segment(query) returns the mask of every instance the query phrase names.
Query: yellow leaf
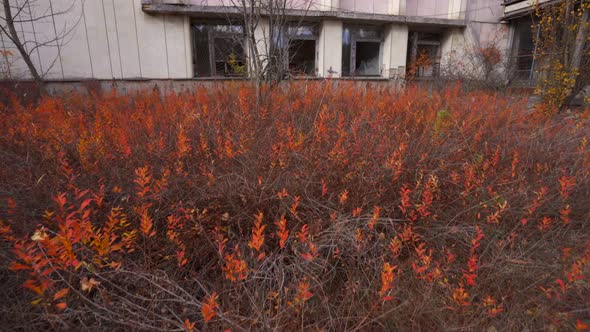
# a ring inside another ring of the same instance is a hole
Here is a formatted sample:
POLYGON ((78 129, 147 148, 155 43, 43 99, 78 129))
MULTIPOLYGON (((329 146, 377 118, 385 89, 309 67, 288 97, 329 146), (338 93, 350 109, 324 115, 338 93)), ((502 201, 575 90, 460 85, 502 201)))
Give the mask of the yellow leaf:
POLYGON ((100 285, 100 282, 97 281, 93 278, 87 279, 89 278, 85 277, 80 281, 81 288, 83 291, 87 291, 89 292, 96 286, 100 285))
POLYGON ((32 237, 31 235, 31 240, 36 241, 44 241, 47 237, 47 235, 43 229, 42 229, 35 231, 35 232, 32 237))

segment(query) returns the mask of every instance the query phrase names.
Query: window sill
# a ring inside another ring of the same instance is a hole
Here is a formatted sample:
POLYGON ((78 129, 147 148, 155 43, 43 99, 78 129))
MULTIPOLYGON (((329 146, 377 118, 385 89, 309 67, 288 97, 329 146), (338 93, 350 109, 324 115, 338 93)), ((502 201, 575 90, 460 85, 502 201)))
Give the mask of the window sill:
POLYGON ((193 77, 186 80, 206 81, 242 81, 251 80, 251 78, 249 77, 193 77))
POLYGON ((360 81, 388 81, 392 79, 390 78, 378 76, 356 76, 354 77, 344 77, 336 78, 340 80, 360 81))

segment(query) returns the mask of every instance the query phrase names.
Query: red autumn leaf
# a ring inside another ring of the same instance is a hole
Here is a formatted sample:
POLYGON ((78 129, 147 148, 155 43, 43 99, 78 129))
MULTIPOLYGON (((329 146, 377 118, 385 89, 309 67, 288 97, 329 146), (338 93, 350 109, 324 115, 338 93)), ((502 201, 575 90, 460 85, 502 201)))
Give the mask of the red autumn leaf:
POLYGON ((564 280, 562 280, 558 278, 557 280, 556 278, 556 283, 560 286, 562 293, 565 293, 566 291, 566 287, 563 281, 564 280))
POLYGON ((80 210, 84 210, 94 199, 90 198, 85 200, 80 204, 80 210))

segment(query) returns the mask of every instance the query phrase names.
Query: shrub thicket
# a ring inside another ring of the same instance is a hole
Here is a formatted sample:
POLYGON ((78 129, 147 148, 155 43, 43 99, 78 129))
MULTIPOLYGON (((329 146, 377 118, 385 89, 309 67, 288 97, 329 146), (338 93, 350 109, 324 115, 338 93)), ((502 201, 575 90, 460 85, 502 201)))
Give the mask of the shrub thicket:
POLYGON ((410 86, 403 91, 329 83, 293 83, 288 89, 269 91, 261 102, 247 85, 227 85, 164 97, 148 92, 135 95, 67 96, 42 99, 35 107, 14 102, 3 106, 0 127, 0 210, 2 304, 1 325, 13 329, 50 329, 213 330, 481 330, 493 327, 504 330, 583 329, 590 321, 590 270, 590 152, 587 113, 549 119, 529 113, 525 99, 488 93, 463 93, 458 86, 430 93, 410 86))

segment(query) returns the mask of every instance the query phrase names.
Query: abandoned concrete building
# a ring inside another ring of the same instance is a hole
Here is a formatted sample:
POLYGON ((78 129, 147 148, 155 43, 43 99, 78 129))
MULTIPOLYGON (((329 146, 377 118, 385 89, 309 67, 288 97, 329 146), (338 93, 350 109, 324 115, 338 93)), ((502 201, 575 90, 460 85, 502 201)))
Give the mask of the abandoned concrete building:
MULTIPOLYGON (((321 77, 386 80, 404 78, 412 65, 423 54, 430 60, 415 68, 415 75, 421 77, 451 75, 465 67, 470 52, 477 48, 493 45, 513 67, 505 72, 515 73, 516 79, 526 81, 533 80, 534 48, 529 14, 535 1, 469 0, 289 0, 285 15, 298 24, 286 34, 289 58, 288 65, 294 76, 310 78, 321 77)), ((50 81, 107 80, 171 80, 239 78, 248 76, 248 51, 240 39, 244 31, 239 9, 232 5, 231 0, 43 0, 31 3, 17 14, 23 19, 15 20, 17 31, 37 70, 50 81), (63 31, 68 31, 66 39, 55 38, 63 31)), ((1 40, 0 78, 12 80, 29 78, 27 67, 9 38, 0 32, 1 40)), ((269 20, 263 17, 255 29, 262 39, 270 28, 269 20)), ((258 46, 263 54, 266 46, 258 46)), ((20 3, 13 0, 15 7, 20 3)))

